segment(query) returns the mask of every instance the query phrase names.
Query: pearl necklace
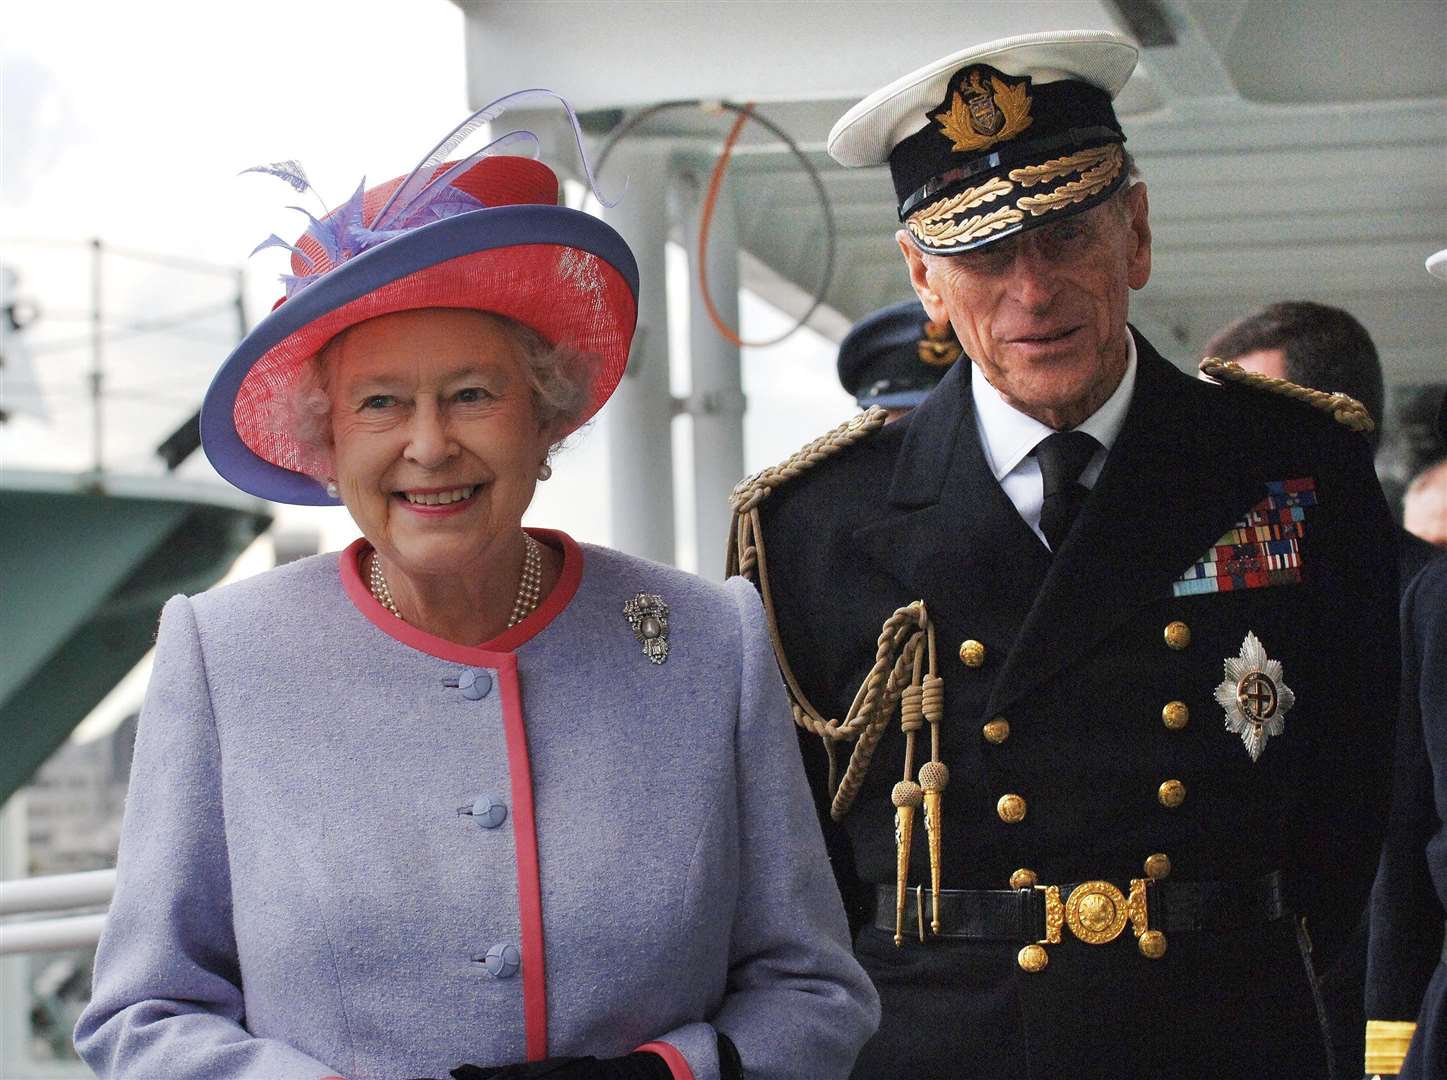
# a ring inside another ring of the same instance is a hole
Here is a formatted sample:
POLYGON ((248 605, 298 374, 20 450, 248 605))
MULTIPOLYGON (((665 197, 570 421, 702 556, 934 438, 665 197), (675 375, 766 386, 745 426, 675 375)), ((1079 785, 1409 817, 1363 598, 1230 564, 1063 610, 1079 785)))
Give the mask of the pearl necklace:
POLYGON ((525 555, 516 598, 511 616, 507 624, 509 628, 516 625, 528 616, 538 606, 541 596, 542 569, 541 546, 531 535, 524 533, 525 547, 525 555))
MULTIPOLYGON (((525 555, 516 598, 507 626, 511 628, 529 616, 537 607, 541 598, 542 568, 541 546, 530 534, 524 533, 525 555)), ((402 619, 380 565, 380 560, 375 549, 370 554, 369 589, 374 598, 395 617, 402 619)))

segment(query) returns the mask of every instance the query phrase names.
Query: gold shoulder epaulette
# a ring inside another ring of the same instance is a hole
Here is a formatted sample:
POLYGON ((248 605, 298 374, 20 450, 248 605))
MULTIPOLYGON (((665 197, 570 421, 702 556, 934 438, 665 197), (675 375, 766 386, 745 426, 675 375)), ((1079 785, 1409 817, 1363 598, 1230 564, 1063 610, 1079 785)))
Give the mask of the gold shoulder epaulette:
POLYGON ((1214 379, 1274 393, 1302 402, 1332 415, 1335 420, 1353 430, 1365 433, 1374 430, 1374 421, 1362 403, 1350 396, 1340 392, 1330 393, 1305 387, 1295 383, 1249 371, 1234 362, 1208 356, 1200 362, 1198 370, 1214 379))
POLYGON ((730 505, 735 515, 745 514, 759 505, 772 491, 842 450, 867 437, 884 426, 887 414, 884 409, 876 406, 856 415, 805 445, 779 464, 768 467, 740 481, 731 494, 730 505))

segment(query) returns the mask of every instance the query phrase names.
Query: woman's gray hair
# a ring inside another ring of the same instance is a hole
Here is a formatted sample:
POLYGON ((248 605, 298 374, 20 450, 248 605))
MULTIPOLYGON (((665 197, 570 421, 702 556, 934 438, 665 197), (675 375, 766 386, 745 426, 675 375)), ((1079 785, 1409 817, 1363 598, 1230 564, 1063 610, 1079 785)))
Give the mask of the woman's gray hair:
MULTIPOLYGON (((486 311, 479 312, 497 321, 519 347, 539 426, 554 431, 572 431, 588 405, 601 358, 566 343, 552 343, 538 331, 508 316, 486 311)), ((272 401, 273 428, 293 438, 302 449, 301 470, 323 481, 335 475, 331 459, 332 434, 328 357, 346 331, 342 332, 303 364, 288 389, 272 401)), ((559 437, 549 448, 550 456, 564 440, 559 437)))

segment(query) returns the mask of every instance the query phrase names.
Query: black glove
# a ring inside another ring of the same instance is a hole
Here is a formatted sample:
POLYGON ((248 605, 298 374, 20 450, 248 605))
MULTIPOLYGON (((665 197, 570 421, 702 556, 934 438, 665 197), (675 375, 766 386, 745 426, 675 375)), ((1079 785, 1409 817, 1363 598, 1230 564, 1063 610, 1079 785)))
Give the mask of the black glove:
POLYGON ((451 1071, 452 1080, 578 1080, 672 1080, 672 1072, 660 1056, 649 1052, 635 1052, 622 1057, 600 1059, 593 1057, 553 1058, 542 1061, 494 1067, 481 1067, 465 1063, 451 1071))

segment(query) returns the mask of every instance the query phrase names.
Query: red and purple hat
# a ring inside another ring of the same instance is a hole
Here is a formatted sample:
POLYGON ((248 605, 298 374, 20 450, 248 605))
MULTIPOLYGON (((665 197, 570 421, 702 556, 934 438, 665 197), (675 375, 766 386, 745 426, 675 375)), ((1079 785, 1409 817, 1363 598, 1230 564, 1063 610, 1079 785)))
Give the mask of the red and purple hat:
MULTIPOLYGON (((624 238, 602 220, 558 204, 558 181, 550 167, 532 158, 496 153, 507 144, 538 140, 529 132, 511 132, 459 162, 445 160, 468 135, 515 103, 551 92, 523 90, 484 107, 447 136, 411 174, 367 189, 364 182, 345 204, 316 219, 294 246, 273 235, 255 250, 281 245, 292 252, 292 274, 284 277, 286 296, 251 330, 221 366, 205 396, 200 421, 203 449, 218 473, 238 488, 269 500, 306 505, 337 505, 306 467, 313 454, 279 418, 289 411, 282 407, 306 361, 346 328, 380 315, 425 308, 463 308, 497 313, 530 327, 554 344, 568 345, 599 357, 589 400, 572 428, 589 419, 611 395, 624 372, 637 315, 638 269, 624 238)), ((291 161, 258 167, 304 192, 311 188, 298 164, 291 161)))

